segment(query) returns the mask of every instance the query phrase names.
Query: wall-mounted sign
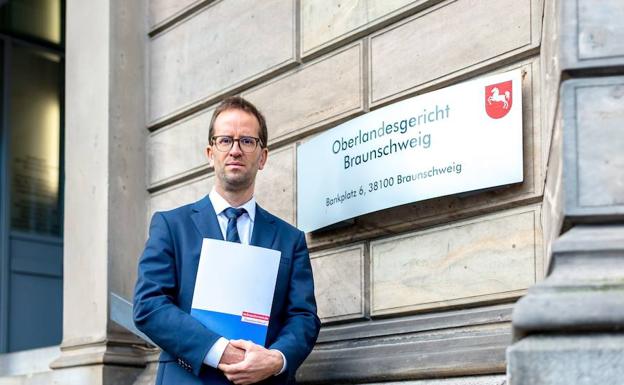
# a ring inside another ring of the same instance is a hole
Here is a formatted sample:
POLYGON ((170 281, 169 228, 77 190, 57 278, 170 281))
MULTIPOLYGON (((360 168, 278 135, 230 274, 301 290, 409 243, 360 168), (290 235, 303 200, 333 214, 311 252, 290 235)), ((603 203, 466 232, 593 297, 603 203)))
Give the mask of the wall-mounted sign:
POLYGON ((368 113, 340 125, 315 137, 299 146, 297 152, 297 204, 298 226, 305 231, 313 231, 364 214, 395 206, 437 197, 520 182, 523 180, 521 71, 517 70, 467 82, 405 100, 368 113))

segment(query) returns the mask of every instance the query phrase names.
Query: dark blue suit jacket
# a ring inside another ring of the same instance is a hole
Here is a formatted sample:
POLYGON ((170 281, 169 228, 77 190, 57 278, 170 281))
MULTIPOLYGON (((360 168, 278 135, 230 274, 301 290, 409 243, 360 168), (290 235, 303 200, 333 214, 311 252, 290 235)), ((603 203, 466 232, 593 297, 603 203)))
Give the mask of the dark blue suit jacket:
MULTIPOLYGON (((220 336, 207 328, 189 314, 191 306, 200 251, 203 238, 224 239, 210 200, 207 196, 198 202, 169 211, 155 213, 151 222, 147 243, 139 262, 134 301, 134 321, 137 327, 162 348, 156 384, 231 384, 220 371, 201 363, 208 351, 220 336)), ((283 384, 293 381, 296 370, 311 351, 319 332, 320 322, 317 316, 312 274, 304 233, 257 206, 255 219, 250 244, 280 250, 281 257, 265 347, 277 349, 283 353, 287 361, 287 370, 279 376, 272 377, 262 382, 269 384, 283 384)))

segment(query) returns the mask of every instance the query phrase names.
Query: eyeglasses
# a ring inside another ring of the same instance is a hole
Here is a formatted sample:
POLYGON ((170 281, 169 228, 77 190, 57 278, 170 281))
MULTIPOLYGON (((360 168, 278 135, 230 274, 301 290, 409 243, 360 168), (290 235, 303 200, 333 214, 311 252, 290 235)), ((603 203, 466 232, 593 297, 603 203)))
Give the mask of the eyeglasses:
POLYGON ((227 152, 231 150, 235 142, 237 141, 242 152, 249 153, 254 152, 261 141, 260 138, 248 136, 242 136, 237 139, 231 136, 213 136, 212 141, 218 151, 227 152))

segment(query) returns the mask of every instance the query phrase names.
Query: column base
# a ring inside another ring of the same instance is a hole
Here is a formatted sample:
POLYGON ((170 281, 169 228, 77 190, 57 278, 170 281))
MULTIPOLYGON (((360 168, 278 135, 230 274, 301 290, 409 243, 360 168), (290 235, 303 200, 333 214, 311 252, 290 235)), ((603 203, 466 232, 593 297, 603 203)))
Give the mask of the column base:
POLYGON ((592 334, 588 333, 571 335, 532 335, 521 340, 509 348, 507 352, 508 365, 507 372, 508 385, 622 385, 624 381, 624 333, 610 333, 592 334))

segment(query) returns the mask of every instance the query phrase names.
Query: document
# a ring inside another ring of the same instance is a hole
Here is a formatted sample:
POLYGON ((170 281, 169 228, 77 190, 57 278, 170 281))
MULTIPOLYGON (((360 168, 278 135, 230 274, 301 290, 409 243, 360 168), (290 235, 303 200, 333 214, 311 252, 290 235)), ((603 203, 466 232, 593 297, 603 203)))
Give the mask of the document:
POLYGON ((249 245, 206 238, 203 240, 191 309, 191 314, 208 328, 228 339, 240 339, 249 340, 264 347, 267 332, 281 253, 275 250, 249 245))

